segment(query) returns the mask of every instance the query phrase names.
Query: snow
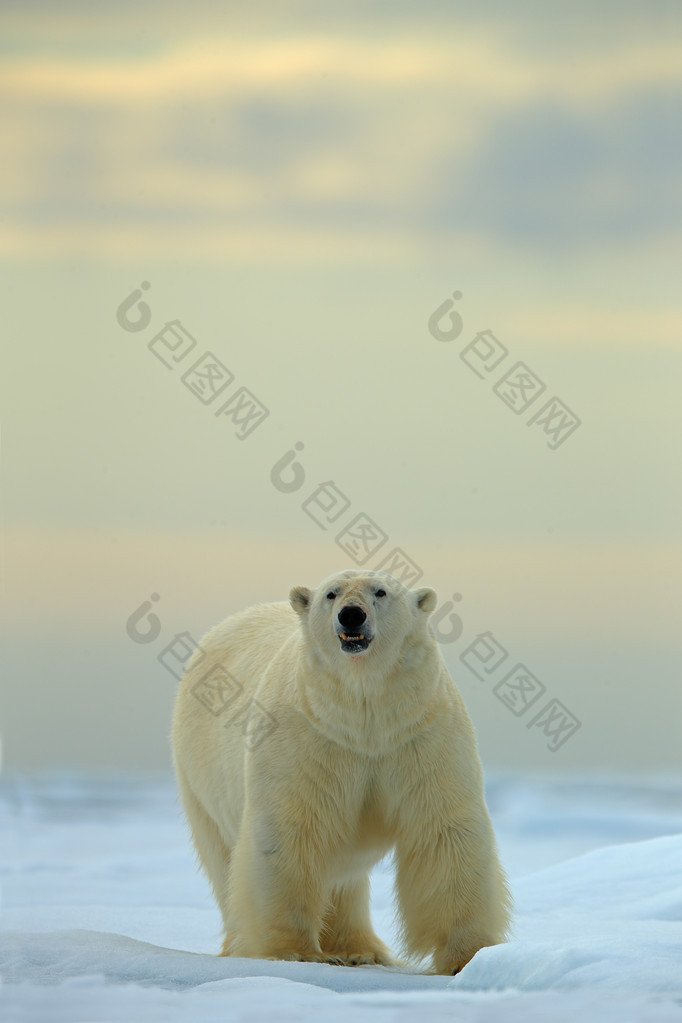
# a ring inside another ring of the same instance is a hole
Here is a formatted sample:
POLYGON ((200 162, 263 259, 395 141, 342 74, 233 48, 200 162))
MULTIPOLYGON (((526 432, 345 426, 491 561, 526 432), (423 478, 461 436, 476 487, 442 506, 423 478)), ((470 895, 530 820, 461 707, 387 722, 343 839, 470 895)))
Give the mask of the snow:
MULTIPOLYGON (((682 778, 567 778, 489 777, 488 800, 516 900, 514 936, 508 944, 482 950, 457 978, 431 976, 415 970, 219 958, 220 919, 207 885, 196 868, 172 780, 166 778, 47 776, 0 779, 0 866, 3 882, 3 907, 0 927, 1 1011, 4 1020, 87 1023, 261 1020, 400 1021, 425 1017, 463 1021, 572 1020, 682 1022, 682 778)), ((390 858, 373 875, 373 913, 378 933, 395 946, 390 858)))

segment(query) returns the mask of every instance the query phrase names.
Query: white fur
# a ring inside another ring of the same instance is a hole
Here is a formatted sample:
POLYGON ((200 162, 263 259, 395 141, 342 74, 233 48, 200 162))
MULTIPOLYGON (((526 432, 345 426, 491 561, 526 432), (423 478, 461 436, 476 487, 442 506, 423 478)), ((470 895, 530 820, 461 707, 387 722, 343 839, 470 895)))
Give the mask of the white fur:
POLYGON ((225 927, 224 955, 386 965, 396 962, 371 927, 368 871, 393 847, 397 864, 396 888, 405 954, 415 959, 432 954, 434 971, 450 974, 462 968, 481 947, 504 941, 509 924, 510 899, 484 797, 482 772, 471 720, 444 664, 428 620, 437 600, 433 589, 409 590, 387 573, 349 570, 327 578, 314 592, 297 586, 286 603, 257 605, 213 628, 200 643, 207 656, 194 656, 178 693, 173 730, 174 756, 181 795, 196 847, 221 909, 225 927), (222 714, 212 715, 191 690, 219 664, 244 688, 238 700, 247 704, 253 697, 272 717, 275 727, 260 744, 248 741, 235 703, 222 714), (335 615, 347 603, 362 607, 367 615, 366 631, 376 633, 366 652, 354 657, 344 652, 334 629, 335 615), (227 723, 237 710, 237 724, 227 723))

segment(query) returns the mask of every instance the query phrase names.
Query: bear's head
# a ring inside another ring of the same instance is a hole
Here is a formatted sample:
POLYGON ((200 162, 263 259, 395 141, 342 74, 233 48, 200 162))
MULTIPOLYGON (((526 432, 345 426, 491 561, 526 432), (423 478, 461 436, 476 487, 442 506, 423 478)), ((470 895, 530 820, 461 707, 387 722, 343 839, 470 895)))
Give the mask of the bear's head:
POLYGON ((300 618, 304 634, 330 668, 342 671, 344 664, 366 660, 368 665, 387 672, 400 657, 406 643, 419 641, 426 633, 428 618, 436 606, 437 598, 435 591, 428 587, 410 590, 390 574, 380 571, 345 570, 328 577, 314 591, 304 587, 294 587, 290 593, 290 603, 300 618))

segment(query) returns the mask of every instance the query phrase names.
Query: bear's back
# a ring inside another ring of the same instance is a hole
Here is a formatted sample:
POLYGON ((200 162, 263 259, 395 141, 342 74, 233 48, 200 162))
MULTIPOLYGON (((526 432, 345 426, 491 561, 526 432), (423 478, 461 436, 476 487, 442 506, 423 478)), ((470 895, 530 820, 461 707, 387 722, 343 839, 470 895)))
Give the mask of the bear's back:
POLYGON ((244 764, 243 731, 241 727, 224 727, 231 716, 247 710, 268 665, 299 627, 297 616, 287 602, 256 605, 227 619, 207 632, 190 662, 178 691, 173 722, 173 745, 176 768, 184 783, 195 793, 203 793, 200 801, 207 812, 216 819, 223 818, 224 834, 238 826, 243 798, 243 774, 244 764))
POLYGON ((200 641, 199 649, 190 662, 181 686, 181 691, 190 688, 219 665, 234 677, 236 683, 248 690, 257 682, 272 659, 299 627, 297 616, 287 601, 255 605, 228 618, 208 631, 200 641))

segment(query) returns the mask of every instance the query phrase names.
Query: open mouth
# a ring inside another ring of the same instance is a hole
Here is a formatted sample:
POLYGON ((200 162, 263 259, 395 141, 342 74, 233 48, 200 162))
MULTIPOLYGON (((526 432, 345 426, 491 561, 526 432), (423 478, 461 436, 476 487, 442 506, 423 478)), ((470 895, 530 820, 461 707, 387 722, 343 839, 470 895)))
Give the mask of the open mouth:
POLYGON ((342 651, 354 654, 365 651, 371 642, 371 638, 367 638, 363 633, 354 634, 342 632, 339 635, 342 651))

